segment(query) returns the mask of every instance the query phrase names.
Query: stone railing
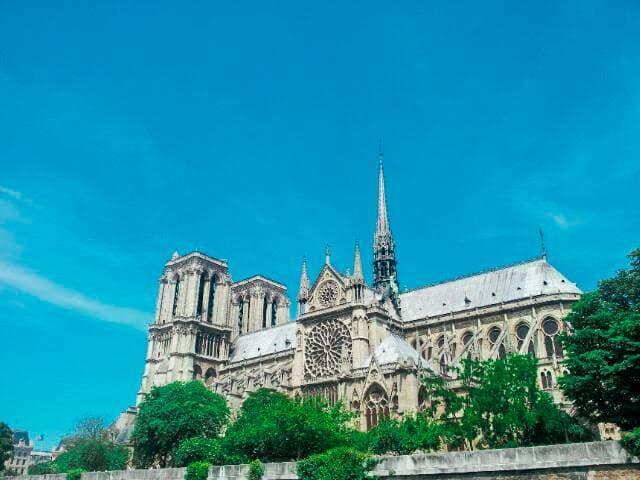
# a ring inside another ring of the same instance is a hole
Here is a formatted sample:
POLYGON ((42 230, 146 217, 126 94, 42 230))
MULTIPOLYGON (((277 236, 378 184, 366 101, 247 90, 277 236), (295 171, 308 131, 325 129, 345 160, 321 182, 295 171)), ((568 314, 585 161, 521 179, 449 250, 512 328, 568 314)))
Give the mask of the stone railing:
MULTIPOLYGON (((383 479, 396 480, 440 480, 445 478, 451 480, 556 480, 560 477, 564 480, 640 480, 640 462, 630 457, 617 441, 583 443, 491 450, 395 456, 382 456, 373 473, 383 479)), ((82 480, 183 480, 186 469, 182 468, 156 469, 82 473, 82 480)), ((297 480, 295 462, 265 463, 263 480, 297 480)), ((248 465, 211 466, 207 480, 246 480, 248 475, 248 465)), ((64 475, 16 476, 11 480, 64 480, 64 475)))

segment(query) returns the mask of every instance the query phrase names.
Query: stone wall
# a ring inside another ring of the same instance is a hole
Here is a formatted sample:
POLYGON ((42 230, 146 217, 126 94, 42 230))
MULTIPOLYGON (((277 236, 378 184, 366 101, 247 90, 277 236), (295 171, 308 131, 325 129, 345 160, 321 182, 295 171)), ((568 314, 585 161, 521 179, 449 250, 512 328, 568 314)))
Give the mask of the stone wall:
MULTIPOLYGON (((379 478, 392 480, 582 480, 640 480, 640 461, 630 458, 618 442, 610 441, 481 451, 471 452, 459 452, 382 457, 374 472, 379 478)), ((185 468, 82 473, 82 480, 184 480, 185 468)), ((228 465, 210 468, 208 480, 246 480, 248 472, 247 465, 228 465)), ((295 462, 265 464, 264 480, 297 480, 295 462)), ((60 475, 15 477, 11 480, 66 480, 60 475)))

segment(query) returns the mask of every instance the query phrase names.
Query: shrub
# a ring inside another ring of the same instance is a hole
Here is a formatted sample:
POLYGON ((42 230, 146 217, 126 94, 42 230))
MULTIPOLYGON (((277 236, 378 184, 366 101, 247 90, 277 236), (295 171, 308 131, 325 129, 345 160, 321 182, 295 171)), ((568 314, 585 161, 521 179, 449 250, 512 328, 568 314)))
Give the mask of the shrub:
POLYGON ((628 453, 634 456, 640 457, 640 426, 623 435, 621 442, 622 445, 628 453))
POLYGON ((347 447, 338 447, 319 454, 316 454, 298 462, 297 467, 297 474, 301 480, 357 480, 374 479, 378 477, 369 476, 368 474, 377 462, 366 454, 347 447))
POLYGON ((67 480, 80 480, 81 476, 81 475, 84 470, 80 468, 73 468, 66 473, 66 476, 67 480))
POLYGON ((55 462, 50 461, 48 462, 38 463, 28 467, 28 475, 39 475, 52 474, 57 473, 56 465, 55 462))
POLYGON ((207 480, 210 464, 205 461, 197 461, 189 464, 187 468, 185 476, 185 480, 207 480))
POLYGON ((420 414, 408 417, 400 421, 396 420, 384 420, 376 427, 368 432, 369 440, 369 445, 371 452, 376 454, 395 453, 402 455, 408 454, 417 450, 430 451, 437 450, 441 444, 441 438, 447 435, 441 422, 430 421, 420 414))
POLYGON ((264 473, 264 468, 260 460, 255 459, 249 463, 249 471, 248 480, 260 480, 264 473))
POLYGON ((172 454, 174 466, 183 467, 198 461, 205 461, 214 464, 219 464, 226 463, 222 461, 221 446, 221 442, 219 438, 210 438, 194 437, 182 441, 179 446, 172 454))

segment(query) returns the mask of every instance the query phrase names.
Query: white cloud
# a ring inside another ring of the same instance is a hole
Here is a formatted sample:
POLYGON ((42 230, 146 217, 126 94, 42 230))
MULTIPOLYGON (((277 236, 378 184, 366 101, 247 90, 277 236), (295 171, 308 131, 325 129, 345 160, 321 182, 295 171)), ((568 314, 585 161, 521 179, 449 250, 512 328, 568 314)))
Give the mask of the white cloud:
POLYGON ((17 200, 21 200, 22 196, 21 192, 5 187, 0 185, 0 193, 4 194, 17 200))
POLYGON ((100 320, 127 325, 140 329, 145 329, 147 324, 152 320, 152 315, 138 310, 110 305, 91 299, 80 293, 56 284, 38 274, 17 265, 6 262, 0 261, 0 283, 37 298, 45 302, 73 311, 85 314, 100 320))

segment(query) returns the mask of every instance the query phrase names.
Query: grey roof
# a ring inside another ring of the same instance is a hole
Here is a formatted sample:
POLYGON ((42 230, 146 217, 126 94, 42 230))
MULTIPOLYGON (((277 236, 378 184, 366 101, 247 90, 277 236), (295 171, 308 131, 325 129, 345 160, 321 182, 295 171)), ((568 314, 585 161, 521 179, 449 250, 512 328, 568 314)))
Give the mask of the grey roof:
POLYGON ((543 294, 565 293, 580 294, 581 290, 559 272, 544 259, 536 259, 515 265, 425 287, 400 294, 403 321, 409 321, 456 312, 513 301, 543 294))
POLYGON ((296 348, 296 336, 297 322, 288 322, 282 325, 239 336, 234 343, 233 348, 233 354, 231 355, 230 362, 235 362, 258 357, 296 348))
MULTIPOLYGON (((426 363, 422 361, 417 351, 408 343, 403 339, 397 336, 391 334, 386 336, 376 348, 373 353, 379 366, 394 363, 400 363, 404 361, 413 361, 414 365, 422 364, 426 366, 426 363)), ((362 367, 368 367, 372 360, 372 355, 369 355, 363 363, 362 367)))

